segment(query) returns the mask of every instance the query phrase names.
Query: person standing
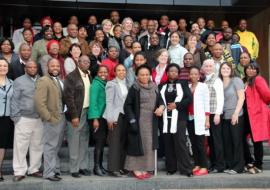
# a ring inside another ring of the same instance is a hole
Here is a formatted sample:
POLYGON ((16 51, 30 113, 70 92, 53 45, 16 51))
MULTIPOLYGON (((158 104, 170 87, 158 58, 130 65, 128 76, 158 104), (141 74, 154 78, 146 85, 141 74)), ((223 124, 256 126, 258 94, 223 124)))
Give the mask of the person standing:
POLYGON ((223 140, 225 146, 226 144, 226 149, 224 146, 224 155, 226 167, 228 170, 223 171, 229 174, 235 174, 243 172, 245 162, 244 164, 243 142, 242 137, 243 139, 243 110, 242 108, 245 100, 244 85, 243 81, 239 78, 234 76, 232 65, 228 63, 223 63, 220 68, 219 76, 223 82, 224 90, 223 124, 222 128, 223 140))
POLYGON ((254 33, 250 31, 247 30, 247 21, 245 19, 241 19, 239 22, 239 30, 237 32, 240 38, 240 44, 245 47, 246 47, 251 56, 251 59, 255 61, 259 54, 259 43, 254 33))
POLYGON ((2 58, 0 58, 0 99, 4 100, 5 101, 0 101, 0 182, 5 180, 4 179, 2 173, 2 165, 5 154, 6 149, 14 147, 13 146, 13 142, 14 126, 12 121, 10 118, 10 109, 11 99, 13 92, 13 81, 8 78, 7 76, 9 65, 9 64, 6 59, 2 58))
POLYGON ((90 122, 93 128, 93 136, 95 144, 94 153, 94 166, 93 173, 98 176, 104 176, 107 172, 103 167, 102 163, 103 161, 103 155, 104 147, 106 142, 107 134, 107 123, 103 116, 106 105, 106 96, 105 89, 106 83, 108 79, 109 74, 109 70, 107 66, 103 65, 100 65, 98 69, 97 75, 94 79, 91 86, 90 91, 90 100, 88 114, 88 119, 90 119, 90 122))
POLYGON ((89 135, 89 127, 87 121, 87 115, 89 104, 89 92, 91 83, 91 79, 90 74, 88 70, 90 65, 90 61, 88 56, 84 55, 79 58, 78 67, 72 72, 68 75, 64 83, 64 97, 67 107, 66 117, 68 121, 68 139, 70 162, 70 172, 72 177, 76 178, 80 177, 80 174, 85 175, 90 175, 90 171, 87 169, 88 167, 89 151, 88 153, 89 135))
POLYGON ((270 90, 269 86, 263 77, 259 75, 260 73, 259 67, 256 63, 252 63, 245 66, 245 71, 246 79, 245 77, 246 85, 246 89, 245 89, 248 118, 249 123, 245 124, 245 135, 250 134, 252 139, 254 150, 254 159, 253 159, 246 141, 245 142, 245 156, 246 164, 254 168, 256 173, 261 173, 263 169, 263 158, 264 154, 263 149, 263 141, 270 140, 269 132, 270 126, 270 111, 269 107, 270 101, 270 90))
POLYGON ((11 118, 15 124, 14 142, 13 153, 13 165, 14 175, 13 182, 20 181, 25 178, 25 174, 28 173, 29 176, 38 177, 42 177, 42 174, 39 170, 41 166, 42 157, 43 151, 43 125, 38 113, 35 108, 34 103, 35 84, 39 77, 37 73, 38 69, 37 64, 33 61, 28 61, 25 66, 26 73, 14 81, 14 88, 13 95, 11 101, 11 118), (29 148, 30 163, 29 168, 27 165, 26 156, 29 148))
POLYGON ((59 60, 53 58, 48 61, 48 75, 42 77, 38 80, 36 84, 36 88, 34 98, 34 103, 37 111, 42 119, 44 128, 43 132, 44 144, 44 157, 44 163, 43 178, 52 181, 59 181, 63 178, 60 178, 60 160, 58 156, 58 153, 61 147, 63 137, 64 129, 66 125, 66 121, 64 113, 65 109, 63 98, 63 83, 59 80, 60 69, 60 65, 59 60))
POLYGON ((108 129, 108 143, 109 147, 108 158, 108 167, 109 175, 116 177, 120 177, 124 170, 125 152, 125 141, 126 137, 125 130, 126 129, 125 122, 125 117, 123 107, 128 91, 126 80, 126 69, 124 65, 120 64, 115 67, 116 78, 111 81, 107 82, 105 90, 106 92, 106 107, 103 116, 107 121, 108 129))
POLYGON ((163 134, 165 148, 165 152, 166 164, 167 175, 172 175, 179 169, 180 174, 190 177, 192 176, 192 170, 191 159, 189 155, 188 148, 186 145, 187 139, 186 134, 188 115, 188 106, 192 101, 192 97, 187 81, 183 81, 177 80, 180 72, 180 67, 176 64, 172 64, 167 65, 166 72, 168 79, 164 85, 162 85, 160 92, 164 107, 166 108, 163 111, 163 126, 162 130, 163 134))
POLYGON ((157 149, 158 143, 158 119, 156 116, 157 112, 162 113, 164 106, 157 111, 156 108, 158 104, 158 87, 152 82, 150 78, 151 74, 151 70, 147 65, 142 65, 137 68, 136 73, 137 79, 134 84, 130 87, 124 106, 124 111, 126 115, 128 123, 127 138, 127 155, 125 163, 125 169, 129 171, 133 172, 134 177, 140 180, 146 179, 151 177, 150 171, 154 171, 155 167, 155 155, 154 150, 157 149))
POLYGON ((209 90, 210 96, 210 130, 209 145, 211 153, 210 156, 211 165, 209 171, 213 173, 218 173, 223 172, 225 168, 224 155, 224 150, 222 138, 221 116, 223 112, 224 100, 224 93, 223 84, 221 80, 215 73, 215 64, 214 60, 208 59, 206 59, 203 64, 203 70, 205 74, 205 81, 204 81, 207 85, 209 90))
POLYGON ((187 127, 190 140, 191 140, 193 156, 194 158, 194 164, 195 166, 192 171, 195 176, 208 175, 208 167, 207 158, 204 145, 206 140, 205 136, 209 136, 209 130, 210 124, 209 120, 210 112, 209 91, 207 85, 204 83, 199 82, 200 78, 200 71, 199 67, 195 66, 191 66, 190 69, 189 76, 191 83, 189 86, 193 96, 193 103, 189 104, 188 111, 189 118, 188 123, 188 127, 187 127))

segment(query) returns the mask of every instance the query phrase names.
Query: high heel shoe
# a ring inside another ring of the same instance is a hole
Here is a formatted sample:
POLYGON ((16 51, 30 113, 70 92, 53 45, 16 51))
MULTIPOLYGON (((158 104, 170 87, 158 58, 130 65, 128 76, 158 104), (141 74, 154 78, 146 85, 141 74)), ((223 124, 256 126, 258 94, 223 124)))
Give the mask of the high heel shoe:
POLYGON ((140 180, 144 180, 145 178, 145 176, 143 174, 139 175, 135 174, 135 172, 133 172, 134 177, 140 180))

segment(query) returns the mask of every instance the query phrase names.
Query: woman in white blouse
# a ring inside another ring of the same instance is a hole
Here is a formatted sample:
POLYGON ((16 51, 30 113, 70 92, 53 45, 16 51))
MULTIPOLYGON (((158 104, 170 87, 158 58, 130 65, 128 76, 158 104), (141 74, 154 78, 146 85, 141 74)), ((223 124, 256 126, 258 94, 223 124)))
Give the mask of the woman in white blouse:
POLYGON ((123 107, 128 91, 126 83, 126 69, 124 65, 118 64, 115 69, 116 78, 112 80, 107 82, 105 92, 106 90, 106 107, 103 116, 107 121, 108 127, 108 142, 109 140, 108 167, 109 175, 116 177, 120 177, 123 172, 125 157, 124 147, 125 143, 125 131, 124 133, 125 125, 125 119, 123 107))
POLYGON ((189 86, 193 96, 193 102, 189 105, 188 110, 189 118, 188 125, 188 129, 189 137, 191 141, 195 167, 193 169, 193 175, 199 176, 208 174, 207 158, 204 145, 205 141, 205 136, 209 136, 209 129, 210 125, 209 118, 210 112, 209 91, 207 85, 204 83, 199 82, 200 78, 200 69, 196 66, 191 66, 189 76, 191 83, 189 86))
POLYGON ((65 72, 67 76, 70 72, 74 71, 77 66, 77 65, 79 58, 80 57, 82 52, 81 53, 81 48, 79 44, 72 44, 70 47, 69 52, 69 56, 65 59, 64 66, 65 72))

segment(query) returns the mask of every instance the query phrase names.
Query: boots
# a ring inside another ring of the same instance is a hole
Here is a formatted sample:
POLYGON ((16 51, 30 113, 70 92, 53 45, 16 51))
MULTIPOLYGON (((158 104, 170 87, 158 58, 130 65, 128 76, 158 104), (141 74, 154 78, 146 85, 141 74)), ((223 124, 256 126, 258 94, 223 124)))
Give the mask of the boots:
POLYGON ((103 151, 102 149, 101 154, 99 162, 99 165, 101 170, 104 175, 105 175, 109 172, 104 168, 102 162, 103 164, 103 151))
POLYGON ((100 166, 101 150, 96 148, 95 147, 94 154, 94 166, 93 173, 98 176, 104 176, 103 172, 102 171, 100 166))

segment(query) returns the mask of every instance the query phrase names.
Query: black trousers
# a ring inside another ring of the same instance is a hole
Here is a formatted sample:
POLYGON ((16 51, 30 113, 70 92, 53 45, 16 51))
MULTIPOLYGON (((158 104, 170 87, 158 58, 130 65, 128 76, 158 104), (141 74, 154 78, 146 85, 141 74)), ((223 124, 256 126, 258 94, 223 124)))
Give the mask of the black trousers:
POLYGON ((224 119, 223 122, 222 130, 223 136, 223 142, 226 147, 224 147, 224 156, 225 160, 226 168, 234 170, 237 172, 242 172, 245 164, 244 160, 243 147, 243 139, 242 141, 243 133, 243 118, 241 115, 238 120, 238 124, 234 125, 231 124, 231 119, 224 119))
MULTIPOLYGON (((185 175, 191 173, 192 169, 191 159, 189 155, 188 148, 186 145, 187 140, 186 135, 186 128, 187 122, 185 121, 178 121, 177 128, 177 132, 173 134, 171 133, 163 133, 165 149, 166 167, 167 171, 172 172, 176 171, 179 169, 180 173, 185 175)), ((171 119, 168 119, 168 131, 170 131, 171 119)))
MULTIPOLYGON (((99 128, 95 131, 92 127, 93 131, 93 135, 94 145, 95 149, 101 151, 102 153, 106 142, 107 134, 107 122, 104 118, 100 118, 99 121, 99 128)), ((94 121, 91 121, 91 125, 93 122, 94 121)))
POLYGON ((207 158, 204 145, 205 139, 205 135, 196 135, 195 133, 195 129, 194 120, 190 121, 188 121, 188 125, 187 127, 189 135, 190 140, 191 140, 193 154, 195 167, 196 166, 200 166, 202 168, 208 168, 207 159, 207 158))
MULTIPOLYGON (((217 125, 214 124, 214 114, 211 114, 210 117, 210 135, 208 139, 209 140, 208 145, 209 143, 210 152, 210 156, 211 168, 217 169, 219 171, 223 171, 225 167, 224 156, 224 152, 222 136, 222 124, 221 126, 222 119, 221 119, 219 124, 217 125)), ((221 116, 220 116, 221 118, 223 117, 221 116)))
POLYGON ((243 118, 244 116, 243 133, 243 140, 244 154, 245 164, 253 164, 260 169, 262 169, 263 159, 264 154, 263 149, 263 143, 262 141, 254 142, 251 130, 248 114, 246 110, 247 109, 244 109, 244 113, 243 118), (247 141, 247 135, 250 135, 253 143, 254 153, 254 159, 251 154, 249 145, 247 141))
POLYGON ((116 126, 114 126, 113 130, 108 130, 108 144, 109 148, 108 155, 108 170, 111 171, 118 171, 124 169, 124 166, 126 154, 126 148, 125 148, 127 133, 127 125, 125 117, 123 114, 120 114, 116 126))

